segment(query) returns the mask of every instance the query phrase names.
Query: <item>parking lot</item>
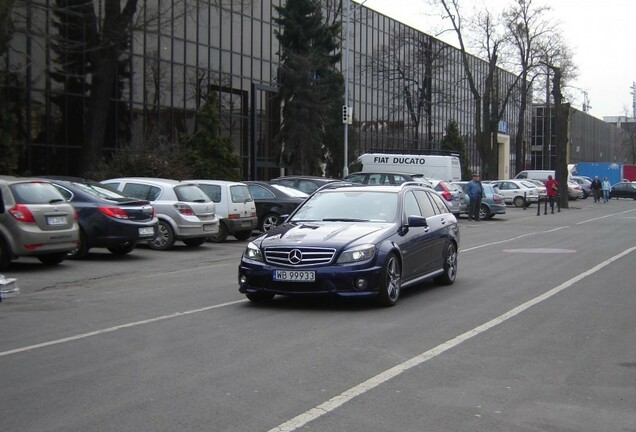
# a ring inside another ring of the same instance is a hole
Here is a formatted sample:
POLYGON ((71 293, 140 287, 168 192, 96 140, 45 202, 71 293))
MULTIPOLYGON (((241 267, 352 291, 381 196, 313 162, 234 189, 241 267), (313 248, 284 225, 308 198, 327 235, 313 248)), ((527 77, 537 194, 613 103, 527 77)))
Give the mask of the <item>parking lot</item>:
POLYGON ((636 254, 636 202, 618 199, 602 205, 589 200, 570 201, 570 208, 553 215, 510 207, 491 221, 469 222, 463 217, 457 282, 449 288, 427 283, 405 292, 397 307, 382 310, 369 301, 278 297, 269 305, 252 305, 238 292, 237 266, 246 242, 233 239, 189 249, 180 243, 169 252, 139 247, 123 258, 95 248, 86 259, 47 268, 31 257, 14 261, 4 275, 17 278, 22 293, 0 304, 0 366, 2 429, 9 431, 355 431, 544 431, 548 430, 605 431, 632 430, 636 424, 636 352, 633 313, 636 303, 634 258, 636 254))

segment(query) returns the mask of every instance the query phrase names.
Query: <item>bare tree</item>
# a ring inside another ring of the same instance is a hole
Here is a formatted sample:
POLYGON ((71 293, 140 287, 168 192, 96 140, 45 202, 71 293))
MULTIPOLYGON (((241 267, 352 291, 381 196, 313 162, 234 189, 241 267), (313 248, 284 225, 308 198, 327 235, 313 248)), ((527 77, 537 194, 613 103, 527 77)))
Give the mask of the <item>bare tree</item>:
POLYGON ((546 6, 534 6, 533 0, 514 0, 517 2, 504 12, 504 19, 512 40, 512 48, 516 54, 520 76, 519 84, 520 90, 518 121, 514 142, 516 158, 515 167, 516 172, 523 170, 525 157, 524 153, 525 119, 527 112, 528 100, 532 98, 532 91, 533 85, 540 72, 540 54, 541 47, 555 32, 554 25, 548 21, 546 15, 551 9, 546 6))
POLYGON ((504 87, 499 67, 500 55, 508 36, 503 30, 494 15, 486 9, 481 10, 475 17, 473 26, 477 49, 486 62, 485 71, 478 74, 476 69, 480 66, 471 57, 468 51, 464 33, 466 29, 460 7, 460 0, 435 0, 443 9, 446 18, 450 20, 453 30, 457 35, 464 71, 474 102, 474 118, 476 145, 481 161, 481 176, 485 179, 496 178, 498 174, 498 125, 512 93, 513 88, 517 85, 519 76, 509 85, 504 87))

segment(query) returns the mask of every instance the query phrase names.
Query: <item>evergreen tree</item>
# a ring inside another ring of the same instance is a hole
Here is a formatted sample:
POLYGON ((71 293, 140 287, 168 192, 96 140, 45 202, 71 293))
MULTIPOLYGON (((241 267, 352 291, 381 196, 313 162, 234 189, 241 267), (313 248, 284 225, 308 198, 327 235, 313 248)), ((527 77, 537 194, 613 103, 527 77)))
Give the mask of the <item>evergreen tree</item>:
POLYGON ((196 130, 187 140, 189 151, 185 155, 192 168, 192 174, 194 178, 210 179, 239 180, 241 176, 241 160, 234 150, 230 137, 223 137, 219 136, 220 124, 218 114, 219 109, 217 96, 215 92, 210 92, 207 96, 205 102, 196 114, 196 130))
POLYGON ((456 121, 452 120, 449 121, 445 130, 445 135, 441 142, 441 149, 443 150, 455 152, 459 154, 460 162, 462 169, 462 178, 465 180, 470 180, 472 174, 467 156, 464 142, 460 134, 458 125, 456 121))
POLYGON ((278 96, 282 106, 283 120, 276 140, 281 146, 281 159, 291 173, 306 174, 321 174, 325 150, 324 144, 328 127, 334 127, 330 119, 342 104, 342 96, 334 99, 331 89, 339 83, 333 76, 335 65, 340 59, 337 37, 340 31, 340 23, 328 25, 324 23, 320 0, 288 0, 284 6, 275 8, 280 17, 273 19, 282 28, 276 34, 281 46, 281 67, 279 71, 280 90, 278 96))
POLYGON ((6 80, 7 74, 0 70, 0 175, 10 175, 17 174, 19 156, 16 144, 16 130, 18 122, 15 113, 15 103, 11 102, 11 98, 5 97, 9 94, 6 84, 6 80))

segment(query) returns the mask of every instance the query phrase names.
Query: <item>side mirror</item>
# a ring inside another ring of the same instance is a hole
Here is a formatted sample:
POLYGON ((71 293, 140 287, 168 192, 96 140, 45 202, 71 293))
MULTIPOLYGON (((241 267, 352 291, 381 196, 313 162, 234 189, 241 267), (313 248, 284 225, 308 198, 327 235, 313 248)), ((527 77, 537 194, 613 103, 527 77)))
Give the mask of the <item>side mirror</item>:
POLYGON ((425 217, 413 215, 409 216, 408 215, 407 223, 409 227, 428 227, 428 224, 425 217))
POLYGON ((286 221, 289 216, 289 214, 284 214, 279 217, 277 222, 276 225, 277 226, 282 224, 286 221))

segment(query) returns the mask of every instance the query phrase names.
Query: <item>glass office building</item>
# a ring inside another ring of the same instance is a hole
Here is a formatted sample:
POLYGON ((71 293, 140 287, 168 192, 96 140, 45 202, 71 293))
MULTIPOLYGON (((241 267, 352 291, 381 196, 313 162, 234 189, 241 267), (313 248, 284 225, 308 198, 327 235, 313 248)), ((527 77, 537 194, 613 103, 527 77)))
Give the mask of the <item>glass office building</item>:
MULTIPOLYGON (((127 146, 143 149, 153 146, 178 148, 184 134, 193 133, 196 113, 210 90, 218 93, 222 135, 231 137, 236 152, 243 159, 243 178, 248 179, 266 179, 279 174, 278 148, 272 142, 280 123, 280 109, 271 102, 276 91, 279 62, 279 49, 273 17, 283 0, 139 0, 135 17, 135 29, 119 59, 119 81, 111 96, 104 152, 127 146)), ((360 153, 372 150, 411 152, 438 149, 449 121, 456 120, 465 142, 472 169, 478 169, 480 163, 474 136, 474 104, 458 49, 361 5, 351 16, 349 68, 340 67, 348 72, 349 104, 353 109, 355 135, 360 153)), ((60 14, 54 8, 62 2, 51 0, 26 0, 15 7, 13 17, 16 30, 4 63, 15 78, 14 87, 7 89, 19 98, 22 150, 21 171, 33 174, 75 174, 82 171, 77 165, 83 145, 79 131, 84 121, 82 108, 87 94, 88 82, 69 83, 69 73, 60 78, 63 60, 56 48, 55 40, 60 31, 60 14)), ((515 137, 519 108, 516 88, 507 105, 500 127, 501 136, 515 137)), ((499 172, 505 175, 513 172, 516 154, 509 141, 505 141, 499 172)), ((325 1, 324 17, 329 23, 342 20, 338 1, 325 1)), ((483 83, 488 65, 477 57, 470 57, 471 69, 478 83, 483 83)), ((496 78, 502 90, 514 83, 515 75, 499 69, 496 78)), ((103 2, 95 1, 96 15, 103 16, 103 2)), ((531 109, 527 109, 526 128, 529 132, 531 109)), ((67 6, 87 2, 67 0, 67 6)), ((73 36, 79 41, 86 36, 76 32, 73 36)))

